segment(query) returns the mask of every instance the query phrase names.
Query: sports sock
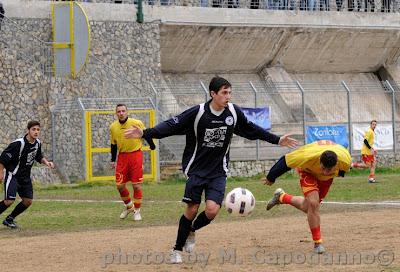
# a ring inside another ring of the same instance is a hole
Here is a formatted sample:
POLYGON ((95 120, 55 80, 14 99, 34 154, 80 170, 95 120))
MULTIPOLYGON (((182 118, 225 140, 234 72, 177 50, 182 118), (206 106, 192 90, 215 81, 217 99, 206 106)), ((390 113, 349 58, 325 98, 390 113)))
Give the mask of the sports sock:
POLYGON ((27 209, 28 207, 24 205, 22 201, 14 208, 14 209, 11 213, 7 218, 10 217, 14 218, 16 217, 27 209))
POLYGON ((125 188, 121 191, 119 191, 120 195, 120 196, 122 200, 125 204, 128 209, 132 208, 133 205, 131 200, 130 198, 130 194, 128 189, 126 188, 125 188))
POLYGON ((370 174, 368 178, 370 179, 371 178, 375 178, 375 174, 370 174))
POLYGON ((317 243, 322 243, 321 235, 320 226, 318 226, 310 229, 312 234, 312 236, 314 243, 319 244, 317 243))
POLYGON ((190 220, 188 219, 183 215, 182 215, 179 222, 178 232, 176 241, 176 245, 174 246, 174 250, 178 250, 181 251, 183 250, 183 247, 191 230, 192 222, 194 220, 190 220))
POLYGON ((4 200, 0 202, 0 214, 1 214, 10 206, 5 205, 4 200))
POLYGON ((197 230, 209 224, 212 220, 208 219, 205 213, 205 211, 203 211, 203 212, 199 214, 193 224, 193 230, 197 230))
POLYGON ((6 209, 10 206, 7 206, 5 203, 4 205, 4 200, 0 202, 0 214, 1 214, 6 210, 8 210, 6 209))
POLYGON ((293 197, 292 195, 285 193, 283 193, 280 197, 279 199, 280 203, 285 204, 291 204, 291 201, 293 197))
POLYGON ((135 209, 140 209, 142 200, 142 189, 134 189, 134 205, 135 209))

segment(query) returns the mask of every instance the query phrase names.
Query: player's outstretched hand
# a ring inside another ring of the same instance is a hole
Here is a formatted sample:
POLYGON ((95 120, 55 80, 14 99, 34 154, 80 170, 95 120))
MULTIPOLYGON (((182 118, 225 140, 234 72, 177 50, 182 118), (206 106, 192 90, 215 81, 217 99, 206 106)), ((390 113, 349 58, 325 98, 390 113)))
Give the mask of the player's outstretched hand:
POLYGON ((282 136, 281 136, 278 144, 281 146, 284 146, 292 148, 296 148, 298 145, 298 141, 295 139, 290 137, 288 137, 292 135, 290 134, 286 134, 282 136))
POLYGON ((52 169, 56 168, 55 167, 53 162, 48 162, 47 166, 52 169))
POLYGON ((143 136, 143 130, 140 128, 136 126, 131 126, 130 128, 126 129, 124 133, 124 137, 128 139, 131 138, 139 139, 140 138, 143 136))
POLYGON ((266 177, 262 179, 263 184, 266 185, 270 186, 274 184, 274 183, 270 181, 266 178, 266 177))

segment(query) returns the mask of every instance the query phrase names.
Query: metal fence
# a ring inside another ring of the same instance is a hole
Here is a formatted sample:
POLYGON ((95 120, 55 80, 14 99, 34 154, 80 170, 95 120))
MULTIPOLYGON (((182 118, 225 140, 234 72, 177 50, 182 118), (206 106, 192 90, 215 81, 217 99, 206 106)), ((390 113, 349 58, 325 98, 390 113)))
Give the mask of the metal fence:
MULTIPOLYGON (((400 4, 399 0, 317 0, 144 0, 143 3, 152 6, 186 6, 201 7, 224 8, 239 8, 258 9, 281 10, 317 11, 334 11, 357 12, 400 12, 400 4)), ((136 4, 138 3, 138 0, 78 0, 79 2, 96 3, 136 4)))
MULTIPOLYGON (((379 123, 392 124, 394 145, 392 149, 385 152, 395 153, 400 133, 398 127, 400 90, 396 82, 375 82, 371 81, 367 83, 357 82, 339 82, 335 83, 323 82, 300 82, 262 83, 242 82, 232 83, 233 89, 232 102, 243 107, 270 107, 272 128, 272 132, 279 135, 290 133, 303 144, 306 137, 306 127, 310 125, 345 125, 348 129, 350 152, 357 155, 360 151, 352 149, 352 124, 368 124, 373 119, 377 119, 379 123)), ((159 120, 164 120, 173 116, 194 105, 207 101, 209 97, 204 82, 177 84, 165 84, 153 87, 156 97, 156 106, 159 116, 159 120)), ((261 141, 252 141, 235 136, 232 141, 230 155, 232 160, 246 160, 277 159, 289 150, 261 141)), ((173 136, 160 141, 163 153, 161 153, 161 163, 180 162, 183 151, 185 140, 184 136, 173 136)))

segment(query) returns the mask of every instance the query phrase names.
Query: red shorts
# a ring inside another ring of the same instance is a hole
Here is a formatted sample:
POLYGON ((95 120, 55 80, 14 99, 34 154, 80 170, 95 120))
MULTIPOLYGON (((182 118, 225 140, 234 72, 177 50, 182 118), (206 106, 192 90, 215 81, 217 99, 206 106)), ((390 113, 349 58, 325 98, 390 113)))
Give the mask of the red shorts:
POLYGON ((312 175, 303 171, 299 170, 300 178, 300 183, 304 196, 307 196, 310 192, 317 191, 319 194, 320 201, 322 201, 325 196, 326 196, 333 181, 333 178, 329 179, 330 180, 322 181, 317 179, 312 175))
POLYGON ((366 164, 370 164, 374 162, 375 160, 375 156, 373 155, 368 155, 362 154, 362 158, 361 156, 362 161, 366 164))
POLYGON ((133 152, 119 153, 118 156, 116 170, 115 174, 116 176, 116 184, 123 184, 128 182, 132 182, 134 184, 138 184, 143 182, 143 154, 141 150, 138 150, 133 152))

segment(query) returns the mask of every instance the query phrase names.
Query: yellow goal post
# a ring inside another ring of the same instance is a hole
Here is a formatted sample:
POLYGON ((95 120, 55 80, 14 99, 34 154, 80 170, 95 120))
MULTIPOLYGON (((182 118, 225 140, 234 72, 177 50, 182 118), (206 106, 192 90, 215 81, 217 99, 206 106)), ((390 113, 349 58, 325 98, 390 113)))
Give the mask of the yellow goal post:
MULTIPOLYGON (((85 175, 87 181, 102 181, 115 180, 114 169, 111 168, 110 137, 109 128, 111 124, 116 118, 115 109, 118 104, 125 104, 129 112, 129 117, 141 120, 147 128, 155 126, 156 120, 155 105, 150 98, 136 98, 128 99, 118 98, 96 99, 81 99, 79 101, 84 112, 84 123, 85 175)), ((144 139, 142 148, 144 160, 143 169, 144 167, 144 180, 157 181, 159 177, 158 142, 154 141, 157 147, 156 150, 151 150, 144 139)))

